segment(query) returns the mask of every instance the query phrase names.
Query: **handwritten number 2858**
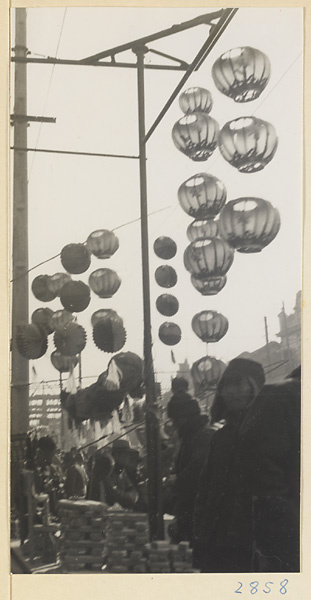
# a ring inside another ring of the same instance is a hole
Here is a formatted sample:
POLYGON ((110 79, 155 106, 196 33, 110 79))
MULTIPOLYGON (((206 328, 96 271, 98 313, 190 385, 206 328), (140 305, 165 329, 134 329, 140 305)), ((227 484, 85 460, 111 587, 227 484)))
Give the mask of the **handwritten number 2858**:
MULTIPOLYGON (((249 584, 250 586, 250 594, 254 595, 259 591, 259 583, 258 581, 254 581, 249 584)), ((280 582, 280 587, 279 592, 283 595, 287 593, 287 587, 288 581, 289 580, 285 579, 284 580, 280 582)), ((271 591, 271 586, 275 583, 270 581, 264 584, 264 589, 262 590, 265 594, 269 594, 271 591)), ((239 583, 239 587, 235 590, 235 593, 239 594, 243 594, 241 590, 243 586, 243 582, 237 582, 239 583)))

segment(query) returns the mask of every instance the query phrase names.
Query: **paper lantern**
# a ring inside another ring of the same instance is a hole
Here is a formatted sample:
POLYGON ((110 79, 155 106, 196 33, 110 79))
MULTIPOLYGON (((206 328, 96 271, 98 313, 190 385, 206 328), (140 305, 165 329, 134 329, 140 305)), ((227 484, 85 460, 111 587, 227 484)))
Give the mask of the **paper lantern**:
POLYGON ((114 232, 107 230, 103 229, 101 230, 97 230, 93 232, 88 236, 87 241, 87 246, 90 252, 98 258, 101 259, 108 259, 118 250, 119 246, 119 241, 117 237, 114 232))
POLYGON ((202 341, 206 343, 217 342, 224 337, 228 330, 228 320, 221 314, 215 311, 205 310, 198 313, 193 317, 192 322, 192 328, 194 332, 202 341))
POLYGON ((121 280, 115 271, 107 268, 103 268, 92 272, 89 278, 89 284, 93 292, 97 294, 101 298, 111 298, 118 290, 121 284, 121 280))
POLYGON ((71 312, 68 311, 64 309, 54 311, 50 319, 50 324, 52 328, 53 326, 53 331, 57 329, 60 329, 64 327, 70 322, 74 320, 74 317, 71 312))
POLYGON ((95 344, 102 351, 110 353, 118 351, 123 347, 126 341, 126 332, 123 324, 112 316, 108 316, 97 321, 94 325, 93 330, 93 339, 95 344))
POLYGON ((199 278, 194 275, 191 275, 191 282, 195 289, 205 296, 215 295, 219 293, 223 289, 227 282, 226 276, 211 277, 205 279, 199 278))
POLYGON ((172 132, 172 137, 176 147, 193 161, 205 161, 209 158, 216 148, 218 143, 218 139, 219 127, 217 122, 211 117, 203 113, 195 113, 183 117, 175 123, 172 132))
POLYGON ((89 305, 90 301, 90 289, 86 284, 81 281, 71 281, 64 284, 60 292, 60 299, 63 306, 67 311, 72 312, 80 312, 84 310, 89 305))
POLYGON ((194 362, 191 368, 191 374, 196 390, 201 391, 207 391, 208 389, 216 387, 226 367, 226 366, 222 361, 210 356, 206 356, 194 362))
POLYGON ((16 340, 17 349, 22 356, 27 359, 30 360, 38 359, 44 355, 47 349, 48 345, 47 337, 45 331, 41 327, 36 324, 32 323, 33 324, 22 325, 17 327, 16 340))
POLYGON ((157 298, 156 303, 157 310, 163 315, 168 316, 172 316, 178 312, 179 307, 179 303, 176 297, 170 294, 162 294, 157 298))
POLYGON ((51 323, 51 318, 53 314, 52 310, 48 308, 40 308, 35 310, 32 314, 31 321, 43 329, 47 335, 51 334, 54 330, 54 328, 51 323))
POLYGON ((227 195, 226 189, 223 183, 218 179, 212 175, 205 173, 198 173, 182 183, 178 190, 178 200, 183 210, 189 215, 197 220, 202 219, 214 219, 221 210, 225 203, 227 195))
POLYGON ((179 104, 182 111, 186 114, 188 114, 200 112, 205 113, 209 113, 213 105, 212 95, 209 91, 204 88, 198 87, 193 87, 186 90, 180 95, 179 100, 179 104))
POLYGON ((161 265, 156 269, 155 274, 155 279, 158 284, 162 287, 166 288, 170 288, 175 286, 177 282, 177 274, 174 268, 168 265, 161 265))
POLYGON ((241 117, 232 121, 226 123, 219 133, 219 149, 223 157, 233 166, 243 173, 252 173, 262 170, 273 158, 277 148, 278 141, 275 129, 271 124, 255 117, 241 117))
POLYGON ((220 215, 219 224, 220 235, 233 247, 238 251, 242 253, 250 253, 259 252, 274 240, 280 228, 280 215, 278 210, 269 202, 260 198, 247 197, 230 201, 225 207, 220 215))
POLYGON ((32 292, 38 301, 47 302, 54 300, 56 298, 57 294, 50 289, 48 284, 49 282, 50 276, 46 275, 39 275, 33 280, 32 285, 32 292))
POLYGON ((57 351, 55 351, 51 353, 51 357, 50 358, 53 366, 61 373, 70 372, 78 363, 78 357, 76 356, 66 356, 57 351))
POLYGON ((247 102, 258 98, 268 83, 270 76, 270 62, 267 56, 260 50, 250 47, 238 47, 230 50, 221 55, 215 62, 212 68, 212 76, 215 84, 219 91, 237 102, 247 102))
POLYGON ((234 251, 225 241, 220 238, 207 238, 195 240, 187 247, 184 253, 184 264, 186 269, 192 274, 199 278, 206 279, 210 277, 216 277, 225 275, 231 266, 234 258, 234 251))
POLYGON ((213 220, 195 220, 188 226, 187 231, 187 235, 190 242, 194 241, 200 238, 212 238, 218 236, 218 224, 213 220))
POLYGON ((61 253, 61 262, 66 271, 72 274, 79 274, 85 272, 89 267, 91 263, 90 253, 88 249, 84 244, 78 243, 67 244, 62 250, 61 253))
POLYGON ((175 323, 169 322, 164 322, 159 328, 159 337, 162 342, 167 345, 175 345, 179 343, 181 339, 181 330, 179 326, 175 323))
POLYGON ((59 296, 61 290, 64 284, 70 281, 71 281, 71 276, 67 273, 55 273, 55 274, 49 277, 48 283, 48 287, 52 292, 58 296, 59 296))
POLYGON ((170 237, 162 236, 155 240, 153 247, 155 253, 159 258, 167 260, 170 259, 176 255, 177 247, 175 242, 170 237))
POLYGON ((117 312, 112 309, 99 309, 98 311, 94 312, 91 318, 91 323, 93 327, 97 322, 106 318, 106 317, 110 318, 110 317, 117 321, 121 324, 123 324, 123 320, 117 313, 117 312))
POLYGON ((54 343, 58 351, 65 356, 74 356, 80 353, 85 348, 86 344, 86 332, 82 326, 74 322, 70 322, 65 326, 61 329, 57 329, 54 334, 54 343))

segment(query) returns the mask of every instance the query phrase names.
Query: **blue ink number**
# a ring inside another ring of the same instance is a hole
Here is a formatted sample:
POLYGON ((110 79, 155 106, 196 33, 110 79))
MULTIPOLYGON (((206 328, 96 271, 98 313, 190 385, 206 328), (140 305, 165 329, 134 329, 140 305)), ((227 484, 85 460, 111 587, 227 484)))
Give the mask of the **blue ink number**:
POLYGON ((254 581, 250 583, 250 593, 253 595, 257 593, 258 591, 258 587, 259 583, 258 581, 254 581))
POLYGON ((242 582, 238 582, 239 583, 239 587, 238 587, 236 591, 235 589, 235 593, 242 594, 242 592, 240 591, 243 585, 242 582))
POLYGON ((280 585, 281 585, 280 589, 280 593, 284 595, 285 593, 286 595, 287 591, 286 587, 288 583, 288 580, 287 579, 283 579, 285 580, 281 581, 280 585))
POLYGON ((269 594, 271 591, 271 587, 270 589, 269 585, 273 585, 273 582, 266 582, 265 584, 265 588, 266 588, 268 589, 263 589, 263 591, 265 594, 269 594))

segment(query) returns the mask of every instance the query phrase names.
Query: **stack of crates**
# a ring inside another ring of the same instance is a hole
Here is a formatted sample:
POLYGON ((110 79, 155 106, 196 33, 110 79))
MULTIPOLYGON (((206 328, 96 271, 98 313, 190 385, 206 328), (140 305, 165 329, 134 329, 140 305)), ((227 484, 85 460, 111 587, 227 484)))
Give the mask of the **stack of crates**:
POLYGON ((110 573, 143 573, 147 572, 146 557, 144 556, 145 546, 149 539, 149 529, 148 516, 143 513, 134 513, 123 511, 109 511, 107 531, 107 565, 110 573))
POLYGON ((176 573, 189 573, 193 572, 192 563, 192 550, 190 547, 189 542, 185 541, 181 541, 178 545, 171 545, 170 549, 171 563, 171 572, 176 573))
POLYGON ((147 560, 147 567, 149 572, 154 573, 171 573, 170 548, 169 541, 154 541, 145 545, 145 552, 147 560))

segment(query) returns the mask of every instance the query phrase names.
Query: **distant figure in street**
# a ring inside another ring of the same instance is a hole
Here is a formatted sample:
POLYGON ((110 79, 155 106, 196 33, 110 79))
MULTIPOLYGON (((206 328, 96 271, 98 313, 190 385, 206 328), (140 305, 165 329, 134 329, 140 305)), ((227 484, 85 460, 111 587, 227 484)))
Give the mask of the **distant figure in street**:
POLYGON ((67 467, 65 476, 64 489, 65 494, 66 498, 86 498, 88 479, 87 474, 83 462, 83 458, 81 454, 77 451, 73 450, 66 456, 67 467))

